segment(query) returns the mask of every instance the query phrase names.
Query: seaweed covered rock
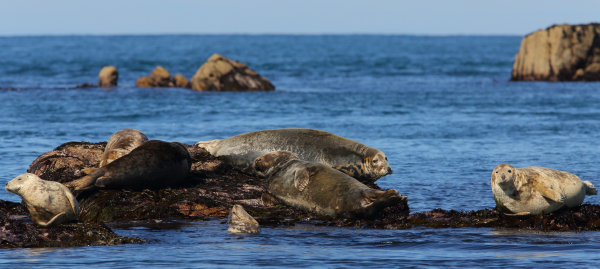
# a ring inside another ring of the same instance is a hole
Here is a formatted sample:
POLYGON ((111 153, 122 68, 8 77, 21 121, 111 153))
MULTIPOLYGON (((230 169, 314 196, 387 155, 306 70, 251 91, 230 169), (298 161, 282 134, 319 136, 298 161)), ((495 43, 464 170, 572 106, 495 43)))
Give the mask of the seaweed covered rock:
POLYGON ((191 89, 198 91, 268 91, 276 89, 268 79, 264 78, 254 71, 248 68, 246 64, 231 60, 219 54, 214 54, 200 67, 191 79, 191 89))
POLYGON ((574 80, 583 81, 596 81, 600 80, 600 28, 600 24, 595 23, 586 25, 554 25, 544 30, 540 30, 528 35, 522 40, 519 51, 515 57, 512 73, 511 80, 536 80, 559 81, 570 81, 574 80))
MULTIPOLYGON (((129 191, 115 190, 105 190, 94 192, 74 192, 80 204, 80 220, 95 222, 106 222, 166 218, 187 218, 202 219, 227 217, 230 208, 236 204, 242 204, 252 216, 256 217, 258 222, 278 223, 287 219, 296 220, 321 217, 278 204, 265 205, 261 200, 262 195, 267 192, 264 180, 242 174, 224 162, 198 147, 186 145, 192 159, 192 167, 185 184, 176 188, 168 188, 157 190, 129 191)), ((69 142, 58 147, 54 150, 44 154, 34 161, 28 170, 46 180, 69 182, 83 176, 81 170, 88 168, 97 167, 106 143, 69 142), (82 161, 84 155, 89 158, 82 161), (86 150, 90 151, 85 155, 86 150)), ((378 216, 408 216, 408 206, 405 202, 397 206, 387 208, 378 216)))
POLYGON ((34 225, 29 217, 25 207, 20 204, 7 201, 0 200, 0 248, 19 248, 42 247, 68 247, 98 245, 113 245, 133 243, 142 243, 141 239, 116 235, 110 228, 103 224, 85 223, 78 223, 64 224, 50 228, 42 228, 34 225))

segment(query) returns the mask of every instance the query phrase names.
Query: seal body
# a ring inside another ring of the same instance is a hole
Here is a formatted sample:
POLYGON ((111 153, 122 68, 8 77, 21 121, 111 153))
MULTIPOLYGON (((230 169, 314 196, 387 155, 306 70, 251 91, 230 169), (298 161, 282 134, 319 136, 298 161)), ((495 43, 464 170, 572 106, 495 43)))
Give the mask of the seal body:
POLYGON ((102 167, 123 156, 129 153, 140 145, 148 140, 147 136, 138 130, 126 128, 118 131, 113 134, 109 139, 100 163, 99 167, 102 167))
POLYGON ((256 170, 263 172, 267 176, 269 192, 284 204, 301 210, 334 217, 357 218, 371 218, 386 207, 398 204, 406 199, 393 189, 385 191, 370 188, 348 175, 321 163, 311 162, 301 160, 291 152, 283 151, 277 151, 262 156, 256 159, 254 166, 256 170))
POLYGON ((302 160, 322 163, 341 171, 363 182, 374 182, 381 177, 393 173, 383 152, 360 143, 328 132, 311 129, 273 129, 242 134, 221 140, 202 141, 197 143, 197 146, 205 149, 214 156, 222 157, 235 168, 253 176, 265 176, 253 168, 254 160, 265 154, 276 151, 289 151, 295 154, 302 160))
POLYGON ((257 221, 251 216, 247 213, 241 205, 234 205, 229 215, 230 227, 228 228, 228 232, 234 234, 260 233, 260 227, 257 221))
POLYGON ((516 168, 507 164, 501 164, 496 167, 492 173, 491 180, 491 186, 495 201, 498 209, 504 213, 520 215, 532 215, 547 214, 557 210, 563 207, 574 207, 579 205, 583 202, 586 195, 593 195, 597 194, 596 188, 589 181, 582 181, 575 175, 570 173, 543 167, 530 167, 516 168))
POLYGON ((68 188, 57 182, 41 180, 36 174, 27 173, 16 177, 7 183, 5 187, 7 191, 19 195, 23 200, 31 216, 32 221, 37 225, 43 227, 50 227, 77 220, 79 213, 79 204, 68 188))
POLYGON ((153 189, 158 189, 179 184, 183 182, 190 170, 192 161, 188 151, 182 143, 174 142, 171 143, 157 140, 150 140, 137 147, 128 154, 100 168, 89 175, 82 178, 65 184, 67 186, 79 190, 108 189, 130 189, 134 190, 153 189))

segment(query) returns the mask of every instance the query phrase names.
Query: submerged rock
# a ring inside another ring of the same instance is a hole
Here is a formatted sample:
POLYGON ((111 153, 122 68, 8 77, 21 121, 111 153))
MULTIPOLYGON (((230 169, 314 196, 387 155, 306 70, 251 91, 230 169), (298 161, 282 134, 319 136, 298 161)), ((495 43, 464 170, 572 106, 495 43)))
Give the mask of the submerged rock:
POLYGON ((35 226, 29 217, 26 209, 21 204, 0 200, 0 248, 21 248, 44 247, 68 247, 98 245, 113 245, 144 242, 138 238, 134 237, 117 236, 109 227, 103 224, 89 223, 78 223, 64 224, 50 228, 44 228, 35 226))
POLYGON ((248 68, 246 64, 231 60, 219 54, 214 54, 200 67, 191 79, 191 89, 198 91, 268 91, 276 89, 268 79, 264 78, 254 71, 248 68))
POLYGON ((596 81, 600 80, 600 24, 576 25, 554 25, 544 30, 540 30, 528 35, 522 40, 519 51, 515 57, 512 73, 511 80, 536 80, 559 81, 570 81, 574 80, 583 81, 596 81))
POLYGON ((116 67, 112 66, 106 66, 101 69, 101 70, 99 74, 98 86, 102 87, 109 86, 115 86, 117 85, 118 77, 118 71, 116 67))

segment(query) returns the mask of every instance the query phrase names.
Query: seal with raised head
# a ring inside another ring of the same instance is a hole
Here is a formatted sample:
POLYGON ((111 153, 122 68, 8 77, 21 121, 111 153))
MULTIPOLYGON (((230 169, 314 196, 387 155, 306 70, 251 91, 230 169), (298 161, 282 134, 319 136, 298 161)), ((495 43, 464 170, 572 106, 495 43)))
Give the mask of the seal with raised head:
POLYGON ((108 189, 129 189, 133 190, 156 189, 177 185, 183 182, 190 170, 192 161, 188 151, 184 145, 178 142, 167 142, 156 140, 150 140, 137 147, 128 154, 100 168, 89 175, 79 179, 64 184, 69 187, 79 190, 108 189))
POLYGON ((79 204, 69 189, 57 182, 51 181, 46 181, 41 179, 35 174, 27 173, 16 177, 7 183, 5 187, 7 191, 17 194, 21 197, 30 213, 33 223, 42 227, 50 227, 69 222, 76 221, 79 214, 79 204))
POLYGON ((229 215, 229 222, 231 223, 228 229, 228 232, 234 234, 260 233, 260 227, 257 221, 251 216, 246 212, 242 206, 238 204, 233 206, 229 215))
POLYGON ((254 165, 256 170, 264 173, 267 177, 268 191, 284 204, 301 210, 334 217, 357 218, 371 218, 386 207, 396 205, 403 201, 407 198, 399 195, 395 189, 383 191, 370 188, 357 180, 327 165, 319 163, 300 160, 294 153, 286 151, 279 151, 270 153, 257 158, 254 165))
MULTIPOLYGON (((127 154, 148 140, 147 136, 139 130, 126 128, 116 132, 110 137, 106 146, 100 162, 99 167, 102 167, 127 154)), ((90 174, 99 168, 87 168, 82 170, 86 174, 90 174)))
POLYGON ((382 177, 392 173, 385 154, 381 151, 358 142, 324 131, 309 129, 292 128, 290 129, 278 129, 250 132, 220 140, 202 141, 195 144, 199 147, 205 149, 214 156, 220 157, 237 169, 245 173, 256 176, 265 176, 253 168, 254 160, 265 154, 276 151, 289 151, 295 154, 302 160, 326 164, 363 182, 373 182, 382 177))
POLYGON ((567 172, 541 167, 530 167, 516 168, 508 164, 500 164, 493 170, 491 178, 491 185, 497 207, 502 212, 508 215, 521 215, 525 216, 532 215, 548 214, 563 207, 575 207, 582 204, 586 195, 596 195, 598 190, 588 181, 583 181, 575 175, 567 172))

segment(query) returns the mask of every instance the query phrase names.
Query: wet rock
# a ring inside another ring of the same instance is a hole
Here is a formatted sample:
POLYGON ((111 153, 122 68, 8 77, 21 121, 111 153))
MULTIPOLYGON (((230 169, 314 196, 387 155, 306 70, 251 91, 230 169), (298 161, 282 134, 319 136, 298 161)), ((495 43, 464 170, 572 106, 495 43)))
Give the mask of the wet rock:
POLYGON ((106 66, 101 69, 101 70, 99 74, 98 86, 104 87, 107 86, 115 86, 117 85, 118 77, 118 71, 116 67, 112 66, 106 66))
POLYGON ((268 91, 276 89, 269 80, 259 75, 254 71, 248 68, 246 64, 231 60, 219 54, 214 54, 200 67, 191 79, 191 89, 199 91, 268 91))
POLYGON ((600 24, 576 25, 564 25, 554 25, 544 30, 540 30, 528 35, 522 40, 518 54, 515 57, 512 73, 511 80, 533 80, 566 81, 576 80, 583 81, 600 81, 600 24))
POLYGON ((141 239, 116 235, 110 228, 103 224, 87 223, 78 223, 62 224, 58 226, 50 228, 43 228, 33 225, 25 208, 21 204, 0 200, 0 248, 21 248, 44 247, 68 247, 98 245, 113 245, 133 243, 142 243, 141 239))

